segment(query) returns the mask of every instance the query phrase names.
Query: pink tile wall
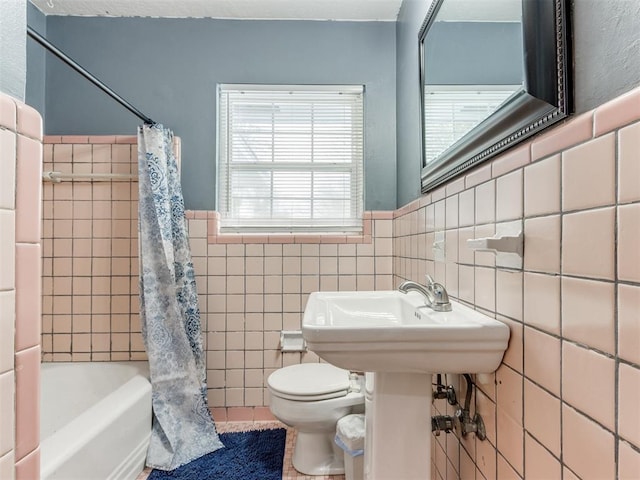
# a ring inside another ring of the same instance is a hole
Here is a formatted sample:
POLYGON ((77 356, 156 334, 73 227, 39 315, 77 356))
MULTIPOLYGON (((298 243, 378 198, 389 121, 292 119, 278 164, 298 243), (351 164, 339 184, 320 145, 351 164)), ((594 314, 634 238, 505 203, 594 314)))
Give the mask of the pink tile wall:
POLYGON ((39 478, 39 424, 41 292, 41 242, 40 238, 42 150, 42 123, 40 115, 33 108, 0 93, 0 158, 2 173, 0 180, 0 398, 0 479, 28 479, 39 478))
MULTIPOLYGON (((44 361, 106 361, 146 359, 139 328, 138 305, 137 183, 133 181, 93 182, 44 182, 42 235, 43 241, 43 302, 42 344, 44 361)), ((135 136, 46 136, 44 148, 44 170, 68 173, 111 173, 128 174, 137 172, 137 148, 135 136)))
MULTIPOLYGON (((561 125, 396 211, 394 222, 394 284, 406 279, 423 282, 425 272, 444 284, 454 296, 510 326, 511 340, 502 365, 495 374, 475 376, 479 391, 475 401, 490 433, 486 442, 452 435, 436 437, 433 461, 434 479, 557 479, 640 479, 640 359, 640 90, 636 90, 561 125), (512 220, 522 220, 525 234, 524 268, 516 269, 497 268, 492 255, 467 249, 466 239, 492 235, 498 223, 512 220), (438 229, 459 242, 447 242, 445 261, 436 261, 431 245, 438 229)), ((442 401, 436 402, 435 411, 448 411, 442 401)))
MULTIPOLYGON (((319 361, 314 354, 280 353, 279 348, 280 330, 298 329, 308 294, 317 290, 366 290, 391 288, 393 261, 393 212, 366 212, 363 233, 359 236, 309 235, 246 236, 218 234, 217 212, 191 211, 187 214, 192 254, 197 278, 206 348, 210 405, 219 417, 248 420, 268 416, 265 379, 276 368, 294 363, 319 361)), ((127 360, 145 357, 139 329, 138 304, 137 182, 62 182, 44 184, 43 257, 43 315, 42 332, 43 358, 47 361, 127 360)), ((132 137, 77 137, 45 137, 45 171, 135 173, 137 147, 132 137)))
POLYGON ((217 212, 188 212, 190 239, 199 292, 207 349, 207 372, 210 406, 214 407, 214 415, 225 416, 223 408, 227 408, 227 418, 251 420, 251 411, 243 408, 256 408, 252 415, 267 413, 259 408, 268 405, 268 393, 265 387, 267 376, 279 367, 304 362, 318 362, 318 357, 312 353, 281 353, 279 349, 280 330, 299 330, 308 295, 314 291, 392 289, 393 212, 366 212, 364 235, 355 237, 321 235, 307 236, 237 236, 217 235, 217 212))

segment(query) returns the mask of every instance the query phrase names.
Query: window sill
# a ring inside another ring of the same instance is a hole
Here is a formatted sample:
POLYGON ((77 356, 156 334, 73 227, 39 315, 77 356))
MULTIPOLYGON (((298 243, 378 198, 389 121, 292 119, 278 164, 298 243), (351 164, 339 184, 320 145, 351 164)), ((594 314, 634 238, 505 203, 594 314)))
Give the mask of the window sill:
POLYGON ((363 234, 352 235, 342 234, 297 233, 287 234, 282 233, 266 234, 224 234, 219 232, 219 215, 217 211, 186 211, 187 219, 207 219, 207 244, 214 244, 368 244, 372 243, 372 226, 373 220, 393 220, 393 211, 387 211, 365 212, 363 220, 363 234))

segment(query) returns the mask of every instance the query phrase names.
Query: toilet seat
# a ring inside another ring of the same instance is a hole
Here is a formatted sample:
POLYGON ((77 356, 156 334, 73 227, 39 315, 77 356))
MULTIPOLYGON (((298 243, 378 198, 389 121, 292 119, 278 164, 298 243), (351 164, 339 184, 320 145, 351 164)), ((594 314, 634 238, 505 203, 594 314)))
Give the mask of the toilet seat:
POLYGON ((285 399, 303 402, 326 400, 345 396, 351 391, 350 372, 329 364, 310 363, 287 366, 274 372, 268 377, 267 383, 270 390, 274 395, 285 399))

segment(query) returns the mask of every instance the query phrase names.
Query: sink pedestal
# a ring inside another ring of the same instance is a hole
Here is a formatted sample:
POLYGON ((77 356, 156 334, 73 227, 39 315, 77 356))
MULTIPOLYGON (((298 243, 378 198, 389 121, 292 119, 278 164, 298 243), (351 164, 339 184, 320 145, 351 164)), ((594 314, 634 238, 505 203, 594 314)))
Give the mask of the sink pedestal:
POLYGON ((366 401, 365 476, 366 480, 428 480, 431 476, 431 427, 432 373, 476 373, 493 372, 499 366, 508 344, 509 326, 455 301, 451 301, 452 311, 438 312, 424 306, 424 297, 415 292, 403 293, 399 291, 359 291, 355 292, 314 292, 309 296, 302 323, 302 332, 309 348, 325 361, 347 370, 363 372, 375 372, 373 393, 366 401))
POLYGON ((427 480, 431 478, 431 429, 432 375, 421 373, 389 373, 375 372, 374 377, 374 390, 371 400, 366 404, 365 479, 370 480, 427 480))

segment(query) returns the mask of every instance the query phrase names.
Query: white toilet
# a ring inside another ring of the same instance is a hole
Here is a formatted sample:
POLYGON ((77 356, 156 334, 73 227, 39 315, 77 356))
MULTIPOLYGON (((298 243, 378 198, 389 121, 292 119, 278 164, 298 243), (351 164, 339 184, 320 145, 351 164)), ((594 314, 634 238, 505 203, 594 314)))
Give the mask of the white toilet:
POLYGON ((272 373, 266 381, 271 395, 270 408, 274 416, 283 423, 296 429, 297 433, 292 462, 295 469, 306 475, 331 475, 344 473, 344 453, 334 442, 337 421, 349 413, 364 413, 364 390, 362 377, 329 364, 310 363, 284 367, 272 373))

